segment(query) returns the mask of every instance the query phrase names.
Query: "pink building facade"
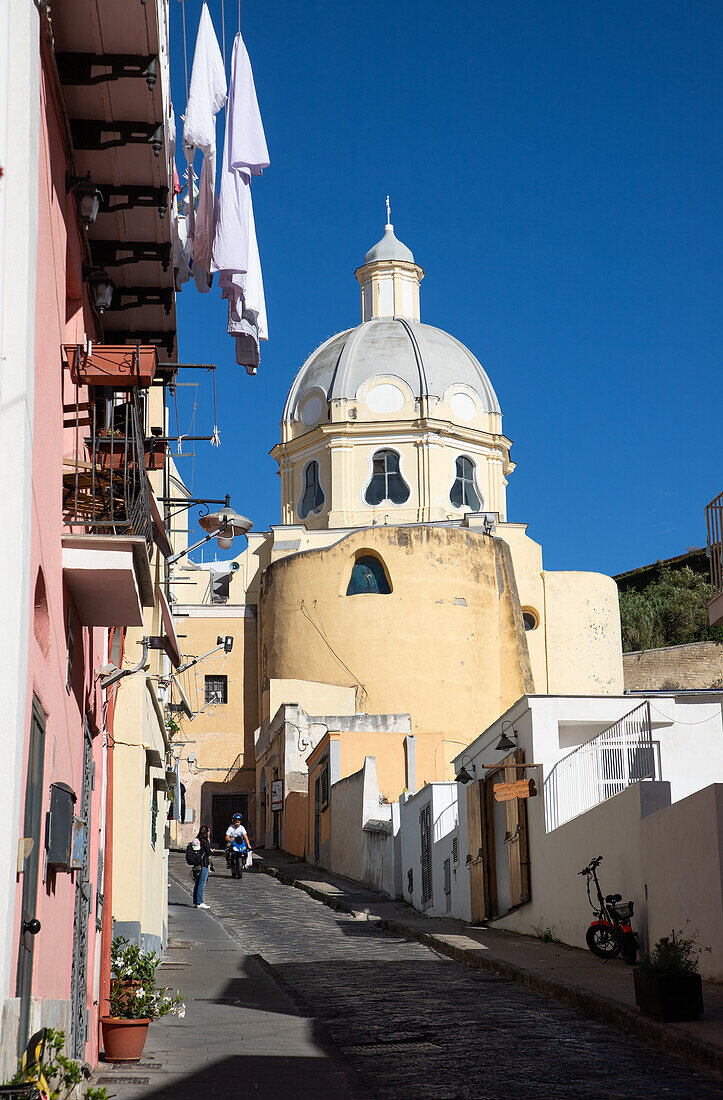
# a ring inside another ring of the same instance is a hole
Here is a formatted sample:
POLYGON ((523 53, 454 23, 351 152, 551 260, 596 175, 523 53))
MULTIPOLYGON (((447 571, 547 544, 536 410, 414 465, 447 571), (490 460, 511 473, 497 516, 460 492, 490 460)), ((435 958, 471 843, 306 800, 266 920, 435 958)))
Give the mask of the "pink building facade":
POLYGON ((139 626, 150 599, 151 522, 141 433, 149 428, 135 421, 140 450, 109 462, 94 449, 101 417, 142 404, 126 392, 87 386, 71 371, 65 347, 122 346, 165 345, 167 360, 175 355, 174 273, 160 262, 134 265, 102 252, 108 240, 148 239, 158 258, 170 254, 171 229, 168 196, 173 174, 169 135, 166 5, 160 0, 145 4, 131 27, 118 4, 105 0, 58 9, 11 0, 0 21, 0 108, 5 101, 10 122, 0 136, 0 501, 6 521, 0 541, 0 572, 6 592, 4 622, 0 637, 0 688, 7 717, 0 736, 6 783, 0 810, 0 1082, 10 1077, 29 1034, 42 1025, 64 1029, 68 1053, 94 1064, 99 1052, 99 1018, 107 1009, 112 913, 112 769, 114 693, 101 691, 97 673, 111 659, 122 664, 126 627, 139 626), (84 84, 82 58, 93 55, 101 73, 109 68, 95 52, 99 40, 108 52, 156 56, 156 82, 131 77, 84 84), (98 311, 93 277, 100 270, 117 285, 163 284, 164 306, 140 293, 138 309, 98 311), (82 209, 76 184, 89 173, 101 184, 132 188, 121 215, 97 203, 89 218, 82 209), (106 142, 79 114, 112 126, 115 119, 132 120, 140 111, 149 141, 141 151, 106 142), (134 225, 133 188, 147 182, 157 204, 134 225), (129 480, 136 490, 130 515, 129 480), (159 115, 159 129, 146 121, 159 115))

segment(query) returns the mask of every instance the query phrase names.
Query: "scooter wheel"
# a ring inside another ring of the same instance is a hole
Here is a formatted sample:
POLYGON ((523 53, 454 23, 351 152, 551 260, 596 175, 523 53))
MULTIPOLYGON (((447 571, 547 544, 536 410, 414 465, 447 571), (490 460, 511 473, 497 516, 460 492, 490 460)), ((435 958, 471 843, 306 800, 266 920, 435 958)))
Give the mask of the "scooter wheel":
POLYGON ((589 927, 586 934, 586 942, 589 949, 596 957, 607 960, 618 957, 622 950, 621 934, 617 928, 601 924, 597 924, 589 927))

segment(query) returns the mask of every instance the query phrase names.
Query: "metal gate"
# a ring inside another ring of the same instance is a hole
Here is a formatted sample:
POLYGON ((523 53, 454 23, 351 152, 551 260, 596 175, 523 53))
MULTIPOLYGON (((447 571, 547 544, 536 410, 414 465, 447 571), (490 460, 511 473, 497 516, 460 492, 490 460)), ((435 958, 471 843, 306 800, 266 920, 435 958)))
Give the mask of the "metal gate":
POLYGON ((76 850, 76 887, 74 913, 73 956, 71 980, 71 1050, 73 1058, 84 1059, 88 1025, 87 998, 87 973, 88 933, 92 887, 89 878, 90 853, 89 848, 91 807, 94 773, 92 737, 86 720, 84 730, 84 748, 82 785, 80 805, 80 818, 74 830, 74 845, 76 838, 83 851, 76 850))
POLYGON ((432 839, 431 816, 431 804, 429 803, 420 811, 421 853, 421 905, 426 905, 431 902, 433 894, 432 877, 432 839))

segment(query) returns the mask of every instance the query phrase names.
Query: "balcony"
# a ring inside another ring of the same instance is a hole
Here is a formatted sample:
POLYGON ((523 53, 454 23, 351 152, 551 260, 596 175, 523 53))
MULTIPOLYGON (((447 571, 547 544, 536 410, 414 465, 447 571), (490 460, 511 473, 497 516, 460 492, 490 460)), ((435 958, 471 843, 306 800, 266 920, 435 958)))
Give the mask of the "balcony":
POLYGON ((723 621, 723 492, 706 506, 707 550, 710 562, 711 590, 711 600, 709 604, 709 621, 711 626, 722 625, 723 621))
POLYGON ((142 625, 142 607, 154 605, 154 595, 149 565, 154 539, 149 485, 147 476, 148 452, 156 441, 146 440, 142 431, 142 394, 133 389, 125 391, 97 390, 100 395, 66 409, 66 445, 70 443, 70 454, 63 462, 63 561, 64 573, 82 622, 87 626, 142 625))

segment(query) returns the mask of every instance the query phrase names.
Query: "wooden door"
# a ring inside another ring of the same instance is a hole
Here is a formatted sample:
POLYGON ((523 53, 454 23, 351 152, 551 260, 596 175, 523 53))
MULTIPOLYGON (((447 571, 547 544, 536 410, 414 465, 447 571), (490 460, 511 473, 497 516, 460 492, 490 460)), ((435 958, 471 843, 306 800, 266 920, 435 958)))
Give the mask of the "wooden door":
MULTIPOLYGON (((530 875, 527 818, 527 803, 525 798, 511 800, 506 803, 506 817, 507 835, 505 839, 508 857, 510 886, 510 907, 514 908, 530 901, 530 875)), ((517 749, 503 760, 505 782, 514 782, 525 775, 523 771, 510 765, 523 763, 524 758, 522 749, 517 749)))
POLYGON ((476 923, 497 916, 497 895, 494 820, 491 784, 476 779, 467 789, 467 802, 469 845, 468 868, 470 877, 471 923, 476 923))

